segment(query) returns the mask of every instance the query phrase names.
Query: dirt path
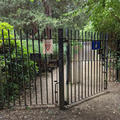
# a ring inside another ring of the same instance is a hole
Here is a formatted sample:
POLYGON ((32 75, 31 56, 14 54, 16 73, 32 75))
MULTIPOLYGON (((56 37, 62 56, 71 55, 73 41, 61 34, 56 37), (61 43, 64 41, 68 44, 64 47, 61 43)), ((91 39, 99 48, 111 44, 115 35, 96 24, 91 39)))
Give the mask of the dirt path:
POLYGON ((41 109, 17 110, 6 110, 0 111, 0 120, 48 120, 46 119, 51 120, 120 120, 120 83, 110 83, 109 87, 110 93, 101 96, 93 99, 84 103, 81 104, 75 107, 73 107, 65 111, 61 111, 57 108, 41 109))

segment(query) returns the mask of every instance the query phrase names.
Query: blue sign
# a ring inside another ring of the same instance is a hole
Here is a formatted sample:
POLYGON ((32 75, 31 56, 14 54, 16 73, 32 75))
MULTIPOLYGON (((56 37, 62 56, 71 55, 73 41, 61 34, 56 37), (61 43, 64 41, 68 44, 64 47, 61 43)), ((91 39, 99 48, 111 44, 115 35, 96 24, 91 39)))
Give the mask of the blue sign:
POLYGON ((100 41, 92 41, 92 50, 97 50, 101 48, 100 41))

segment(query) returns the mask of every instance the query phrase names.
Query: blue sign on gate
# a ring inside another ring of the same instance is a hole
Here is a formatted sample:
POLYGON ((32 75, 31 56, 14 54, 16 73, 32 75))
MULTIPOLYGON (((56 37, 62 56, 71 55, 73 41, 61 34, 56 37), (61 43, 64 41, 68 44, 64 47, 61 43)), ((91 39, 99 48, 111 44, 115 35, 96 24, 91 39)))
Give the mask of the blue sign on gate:
POLYGON ((97 50, 101 48, 101 46, 100 41, 92 41, 92 50, 97 50))

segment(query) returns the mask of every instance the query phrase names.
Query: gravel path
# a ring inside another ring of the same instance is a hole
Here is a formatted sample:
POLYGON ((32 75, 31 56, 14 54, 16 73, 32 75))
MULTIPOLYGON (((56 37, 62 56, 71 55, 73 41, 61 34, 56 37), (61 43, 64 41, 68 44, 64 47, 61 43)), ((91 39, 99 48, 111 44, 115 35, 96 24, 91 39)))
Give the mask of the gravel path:
POLYGON ((109 86, 110 93, 100 96, 78 105, 78 106, 73 107, 65 111, 61 111, 57 108, 46 108, 36 109, 18 110, 6 110, 0 111, 0 120, 120 120, 120 83, 117 83, 113 82, 115 83, 110 83, 109 86))

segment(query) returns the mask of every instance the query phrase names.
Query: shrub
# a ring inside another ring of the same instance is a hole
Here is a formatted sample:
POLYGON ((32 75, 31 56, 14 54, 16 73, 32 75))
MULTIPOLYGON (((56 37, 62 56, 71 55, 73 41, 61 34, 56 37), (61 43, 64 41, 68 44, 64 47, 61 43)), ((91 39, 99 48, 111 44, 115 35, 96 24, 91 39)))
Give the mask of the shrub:
POLYGON ((3 105, 5 100, 7 104, 8 100, 10 102, 15 99, 17 98, 18 94, 20 95, 22 91, 23 87, 25 90, 26 88, 29 84, 30 80, 33 80, 35 76, 35 70, 38 71, 38 69, 36 65, 37 64, 32 61, 30 59, 28 63, 28 58, 29 54, 27 54, 27 51, 24 45, 22 47, 24 48, 21 48, 20 40, 19 42, 18 40, 15 44, 15 40, 11 40, 14 38, 13 29, 13 27, 7 23, 1 23, 0 21, 0 104, 3 105), (9 38, 7 29, 9 29, 10 35, 10 40, 7 39, 9 38), (3 43, 2 36, 2 31, 3 29, 4 37, 4 41, 3 43))

